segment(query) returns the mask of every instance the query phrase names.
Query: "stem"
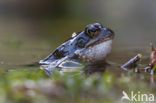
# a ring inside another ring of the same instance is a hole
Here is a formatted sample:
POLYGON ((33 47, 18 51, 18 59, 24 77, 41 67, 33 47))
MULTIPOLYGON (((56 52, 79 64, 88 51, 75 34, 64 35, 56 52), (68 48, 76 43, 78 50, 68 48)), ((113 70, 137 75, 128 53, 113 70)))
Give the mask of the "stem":
POLYGON ((141 59, 142 55, 141 54, 137 54, 136 56, 131 59, 121 66, 120 67, 125 70, 129 70, 130 68, 134 68, 135 67, 137 62, 141 59))

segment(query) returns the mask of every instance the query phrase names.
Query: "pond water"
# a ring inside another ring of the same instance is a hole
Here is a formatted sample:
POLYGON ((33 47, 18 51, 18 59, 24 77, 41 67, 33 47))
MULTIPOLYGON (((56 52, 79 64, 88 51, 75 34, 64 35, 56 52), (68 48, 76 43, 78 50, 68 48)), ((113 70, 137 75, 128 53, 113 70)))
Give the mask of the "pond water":
MULTIPOLYGON (((48 94, 47 90, 52 89, 52 88, 46 86, 55 86, 51 84, 54 84, 62 87, 63 84, 56 83, 49 81, 49 76, 43 75, 46 73, 41 73, 42 71, 38 65, 35 65, 38 61, 44 58, 48 55, 58 46, 71 36, 72 33, 78 31, 83 30, 86 25, 90 23, 86 21, 66 20, 42 20, 29 20, 23 19, 19 20, 11 19, 6 19, 2 18, 1 21, 0 32, 1 30, 0 39, 0 59, 1 79, 0 90, 5 98, 9 98, 8 93, 12 93, 16 96, 8 100, 16 101, 21 100, 27 101, 28 100, 18 95, 19 91, 23 97, 27 91, 19 89, 21 85, 15 82, 23 81, 20 83, 26 84, 26 83, 34 85, 39 89, 42 88, 43 90, 42 96, 48 97, 46 96, 52 97, 54 94, 57 95, 55 97, 59 98, 60 94, 52 93, 55 91, 51 90, 53 92, 48 94), (11 92, 15 84, 17 90, 16 92, 11 92), (7 84, 8 90, 2 86, 7 84), (46 89, 44 89, 44 85, 46 89), (6 81, 2 80, 5 79, 6 81)), ((115 64, 111 66, 107 66, 106 70, 103 75, 102 80, 104 84, 104 88, 102 88, 103 84, 98 86, 98 95, 96 98, 96 92, 87 94, 88 93, 80 93, 75 91, 83 90, 85 87, 82 88, 78 83, 82 83, 99 82, 97 78, 101 78, 99 75, 94 74, 90 77, 86 79, 82 79, 81 77, 83 70, 77 71, 71 76, 70 72, 64 77, 59 76, 66 79, 61 80, 68 83, 66 85, 71 83, 71 85, 67 86, 69 91, 72 87, 72 89, 68 95, 74 100, 76 97, 77 103, 82 97, 76 96, 75 94, 80 95, 80 94, 95 98, 92 102, 97 101, 97 97, 99 102, 103 103, 103 100, 107 100, 111 103, 114 101, 118 101, 120 103, 120 99, 123 90, 130 92, 133 91, 137 92, 140 91, 143 93, 150 93, 155 94, 155 81, 153 76, 148 73, 134 73, 132 69, 132 71, 125 71, 118 67, 140 52, 143 56, 143 60, 141 62, 142 66, 147 66, 149 62, 149 58, 150 52, 149 43, 152 42, 156 46, 154 30, 151 30, 147 36, 147 30, 141 31, 143 34, 130 34, 136 31, 127 30, 125 31, 119 27, 113 26, 113 23, 110 23, 110 27, 114 30, 115 34, 115 39, 113 43, 113 47, 112 51, 107 60, 115 64), (75 75, 79 75, 80 80, 72 76, 75 75), (107 96, 103 99, 99 96, 104 96, 107 96), (75 97, 71 97, 73 93, 75 97), (108 92, 109 96, 106 95, 108 92), (114 65, 119 65, 115 67, 114 65), (78 85, 77 87, 74 85, 78 85), (69 79, 74 78, 71 80, 69 79), (117 94, 120 93, 120 95, 117 94)), ((38 96, 32 96, 34 92, 37 94, 36 90, 33 90, 34 87, 26 87, 22 85, 25 88, 30 89, 30 94, 28 97, 34 98, 29 101, 40 100, 38 96)), ((85 84, 91 87, 86 86, 86 88, 90 88, 92 92, 94 92, 96 87, 94 83, 90 84, 85 84)), ((105 65, 103 64, 95 68, 99 68, 102 72, 105 65)), ((64 95, 68 94, 64 94, 61 98, 66 99, 70 99, 64 95)), ((57 92, 61 92, 66 91, 59 88, 57 92)), ((59 78, 58 74, 54 74, 54 78, 59 78)), ((42 100, 50 100, 45 98, 42 100)), ((88 101, 89 99, 85 100, 88 101)))
MULTIPOLYGON (((35 21, 22 19, 17 21, 8 19, 4 20, 5 19, 1 19, 1 23, 0 46, 0 50, 1 56, 0 54, 1 61, 0 59, 1 66, 3 66, 7 68, 16 66, 17 65, 21 65, 30 64, 34 62, 37 62, 42 59, 48 55, 58 46, 70 37, 73 32, 77 32, 82 30, 86 27, 85 26, 89 24, 89 22, 85 22, 81 21, 80 23, 77 21, 72 20, 64 21, 57 20, 53 21, 48 20, 40 21, 35 21), (67 26, 63 25, 66 24, 67 26)), ((154 44, 156 44, 155 40, 156 36, 153 32, 154 32, 154 30, 149 32, 150 33, 146 34, 146 30, 142 31, 144 33, 142 34, 136 34, 136 33, 131 35, 129 34, 133 32, 131 31, 125 31, 128 33, 121 33, 123 32, 123 28, 122 27, 122 31, 117 30, 118 27, 111 26, 114 31, 116 35, 115 34, 115 39, 113 42, 113 48, 111 54, 108 59, 108 60, 113 61, 118 63, 122 63, 132 57, 139 53, 143 54, 145 57, 149 55, 150 51, 149 45, 151 41, 154 44)))
MULTIPOLYGON (((156 19, 156 5, 155 0, 76 0, 10 0, 2 0, 0 3, 0 103, 121 103, 121 98, 127 93, 130 99, 132 93, 136 94, 136 101, 129 101, 125 100, 125 102, 150 102, 148 98, 150 94, 156 96, 155 74, 151 75, 150 73, 142 71, 136 73, 133 69, 129 71, 126 71, 118 67, 139 53, 143 55, 142 59, 139 63, 138 67, 139 69, 147 66, 149 62, 150 49, 149 45, 151 41, 156 48, 156 19), (107 59, 111 65, 107 65, 103 64, 90 67, 75 69, 75 71, 66 69, 62 72, 57 71, 53 71, 52 75, 46 75, 45 71, 37 65, 38 61, 44 58, 52 52, 57 47, 70 37, 73 32, 78 32, 84 29, 86 25, 98 22, 111 29, 115 32, 115 37, 113 44, 112 52, 107 59), (139 98, 143 94, 147 95, 143 98, 139 98), (98 70, 100 73, 94 72, 98 70), (145 101, 138 101, 143 99, 145 101)), ((155 103, 156 100, 151 102, 155 103)))

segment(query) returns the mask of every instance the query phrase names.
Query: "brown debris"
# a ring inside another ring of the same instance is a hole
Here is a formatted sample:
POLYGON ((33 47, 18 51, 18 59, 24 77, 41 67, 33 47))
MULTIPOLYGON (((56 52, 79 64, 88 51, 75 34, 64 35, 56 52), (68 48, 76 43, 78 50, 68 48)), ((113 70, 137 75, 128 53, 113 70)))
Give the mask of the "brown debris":
POLYGON ((150 43, 151 52, 150 55, 150 61, 149 65, 152 69, 156 64, 156 51, 152 43, 150 43))
POLYGON ((137 62, 141 59, 142 55, 141 54, 137 54, 137 55, 124 64, 121 66, 120 67, 125 70, 128 70, 135 67, 137 62))

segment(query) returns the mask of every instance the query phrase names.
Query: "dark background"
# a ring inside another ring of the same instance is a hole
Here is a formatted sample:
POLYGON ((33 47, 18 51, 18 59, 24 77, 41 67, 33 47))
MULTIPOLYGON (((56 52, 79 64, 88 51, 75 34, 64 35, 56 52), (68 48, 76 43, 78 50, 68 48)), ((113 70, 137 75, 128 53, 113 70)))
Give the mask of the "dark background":
POLYGON ((149 51, 149 43, 151 42, 156 45, 156 1, 154 0, 1 0, 0 3, 0 57, 2 62, 12 63, 14 64, 22 62, 26 63, 28 62, 37 61, 46 56, 51 52, 59 45, 64 41, 69 38, 73 32, 77 32, 83 30, 86 25, 96 22, 102 23, 105 27, 110 27, 114 31, 116 35, 113 46, 113 50, 122 50, 126 48, 131 48, 134 50, 141 50, 140 52, 149 51))

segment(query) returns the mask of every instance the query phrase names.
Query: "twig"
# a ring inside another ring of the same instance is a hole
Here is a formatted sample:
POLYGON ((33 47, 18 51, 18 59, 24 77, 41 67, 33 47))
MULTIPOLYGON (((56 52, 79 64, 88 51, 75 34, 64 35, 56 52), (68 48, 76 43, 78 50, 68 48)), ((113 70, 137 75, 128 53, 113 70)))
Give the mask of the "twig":
POLYGON ((141 54, 137 54, 137 55, 124 64, 121 66, 120 67, 125 70, 129 70, 130 68, 134 68, 135 67, 137 62, 141 59, 142 55, 141 54))

